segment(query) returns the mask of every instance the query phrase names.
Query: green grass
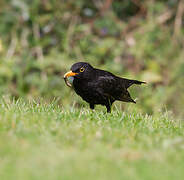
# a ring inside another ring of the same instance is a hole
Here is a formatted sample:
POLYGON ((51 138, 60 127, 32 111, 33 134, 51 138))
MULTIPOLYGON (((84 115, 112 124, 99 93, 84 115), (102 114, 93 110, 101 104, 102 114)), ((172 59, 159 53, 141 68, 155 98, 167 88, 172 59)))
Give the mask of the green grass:
POLYGON ((23 100, 13 101, 0 100, 0 176, 2 180, 7 179, 16 179, 20 180, 33 179, 65 179, 69 180, 78 179, 92 180, 100 179, 127 179, 131 180, 140 179, 163 179, 171 180, 176 179, 184 179, 184 137, 184 127, 182 122, 173 118, 169 113, 159 113, 153 116, 149 116, 145 114, 136 113, 136 110, 130 110, 123 112, 115 108, 111 114, 107 114, 102 110, 91 111, 87 108, 79 109, 72 108, 64 109, 64 107, 60 107, 53 103, 49 104, 29 102, 23 100))

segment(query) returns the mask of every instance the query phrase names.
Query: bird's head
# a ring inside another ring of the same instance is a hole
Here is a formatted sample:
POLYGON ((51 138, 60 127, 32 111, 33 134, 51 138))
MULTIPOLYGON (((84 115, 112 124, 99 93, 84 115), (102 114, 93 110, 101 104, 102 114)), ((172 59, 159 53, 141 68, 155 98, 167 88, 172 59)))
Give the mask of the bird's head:
POLYGON ((73 64, 71 67, 70 71, 68 72, 64 75, 64 79, 67 85, 70 87, 73 86, 70 84, 72 83, 74 79, 79 79, 84 80, 91 79, 89 78, 93 77, 93 73, 92 73, 94 69, 89 63, 83 62, 80 62, 73 64), (69 81, 67 81, 68 77, 71 83, 67 82, 69 81))

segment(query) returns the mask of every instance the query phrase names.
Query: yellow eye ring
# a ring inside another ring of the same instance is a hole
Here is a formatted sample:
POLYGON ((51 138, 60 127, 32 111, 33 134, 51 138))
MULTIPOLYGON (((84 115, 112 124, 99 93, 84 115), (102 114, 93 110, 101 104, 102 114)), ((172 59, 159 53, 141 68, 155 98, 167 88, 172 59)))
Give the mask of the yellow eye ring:
POLYGON ((80 67, 80 72, 84 72, 85 68, 83 66, 81 69, 80 67))

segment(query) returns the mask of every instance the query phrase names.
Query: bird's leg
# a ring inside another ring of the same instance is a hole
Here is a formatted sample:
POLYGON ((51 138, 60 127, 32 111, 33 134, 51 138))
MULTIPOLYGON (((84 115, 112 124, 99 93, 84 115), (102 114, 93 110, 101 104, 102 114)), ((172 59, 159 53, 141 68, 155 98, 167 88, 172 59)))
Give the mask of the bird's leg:
POLYGON ((90 104, 90 109, 94 110, 92 109, 94 109, 94 104, 90 104))
POLYGON ((106 105, 107 111, 109 114, 111 111, 111 105, 107 104, 109 105, 106 105))
POLYGON ((108 99, 108 103, 106 104, 107 112, 110 113, 111 111, 111 106, 113 102, 112 103, 110 99, 108 99))
POLYGON ((107 111, 109 114, 111 111, 111 102, 109 98, 108 101, 106 105, 107 111))

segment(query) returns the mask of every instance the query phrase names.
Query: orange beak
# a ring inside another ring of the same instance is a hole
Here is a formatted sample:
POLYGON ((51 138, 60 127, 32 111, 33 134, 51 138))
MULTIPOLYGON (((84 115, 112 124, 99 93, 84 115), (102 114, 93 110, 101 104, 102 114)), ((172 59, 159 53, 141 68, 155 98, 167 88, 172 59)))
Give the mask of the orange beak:
POLYGON ((67 72, 64 76, 64 79, 67 86, 72 87, 72 85, 67 81, 67 77, 71 77, 77 75, 79 73, 75 73, 71 71, 67 72))
POLYGON ((79 73, 75 73, 71 71, 67 72, 64 76, 64 80, 65 79, 68 77, 77 75, 79 73))

